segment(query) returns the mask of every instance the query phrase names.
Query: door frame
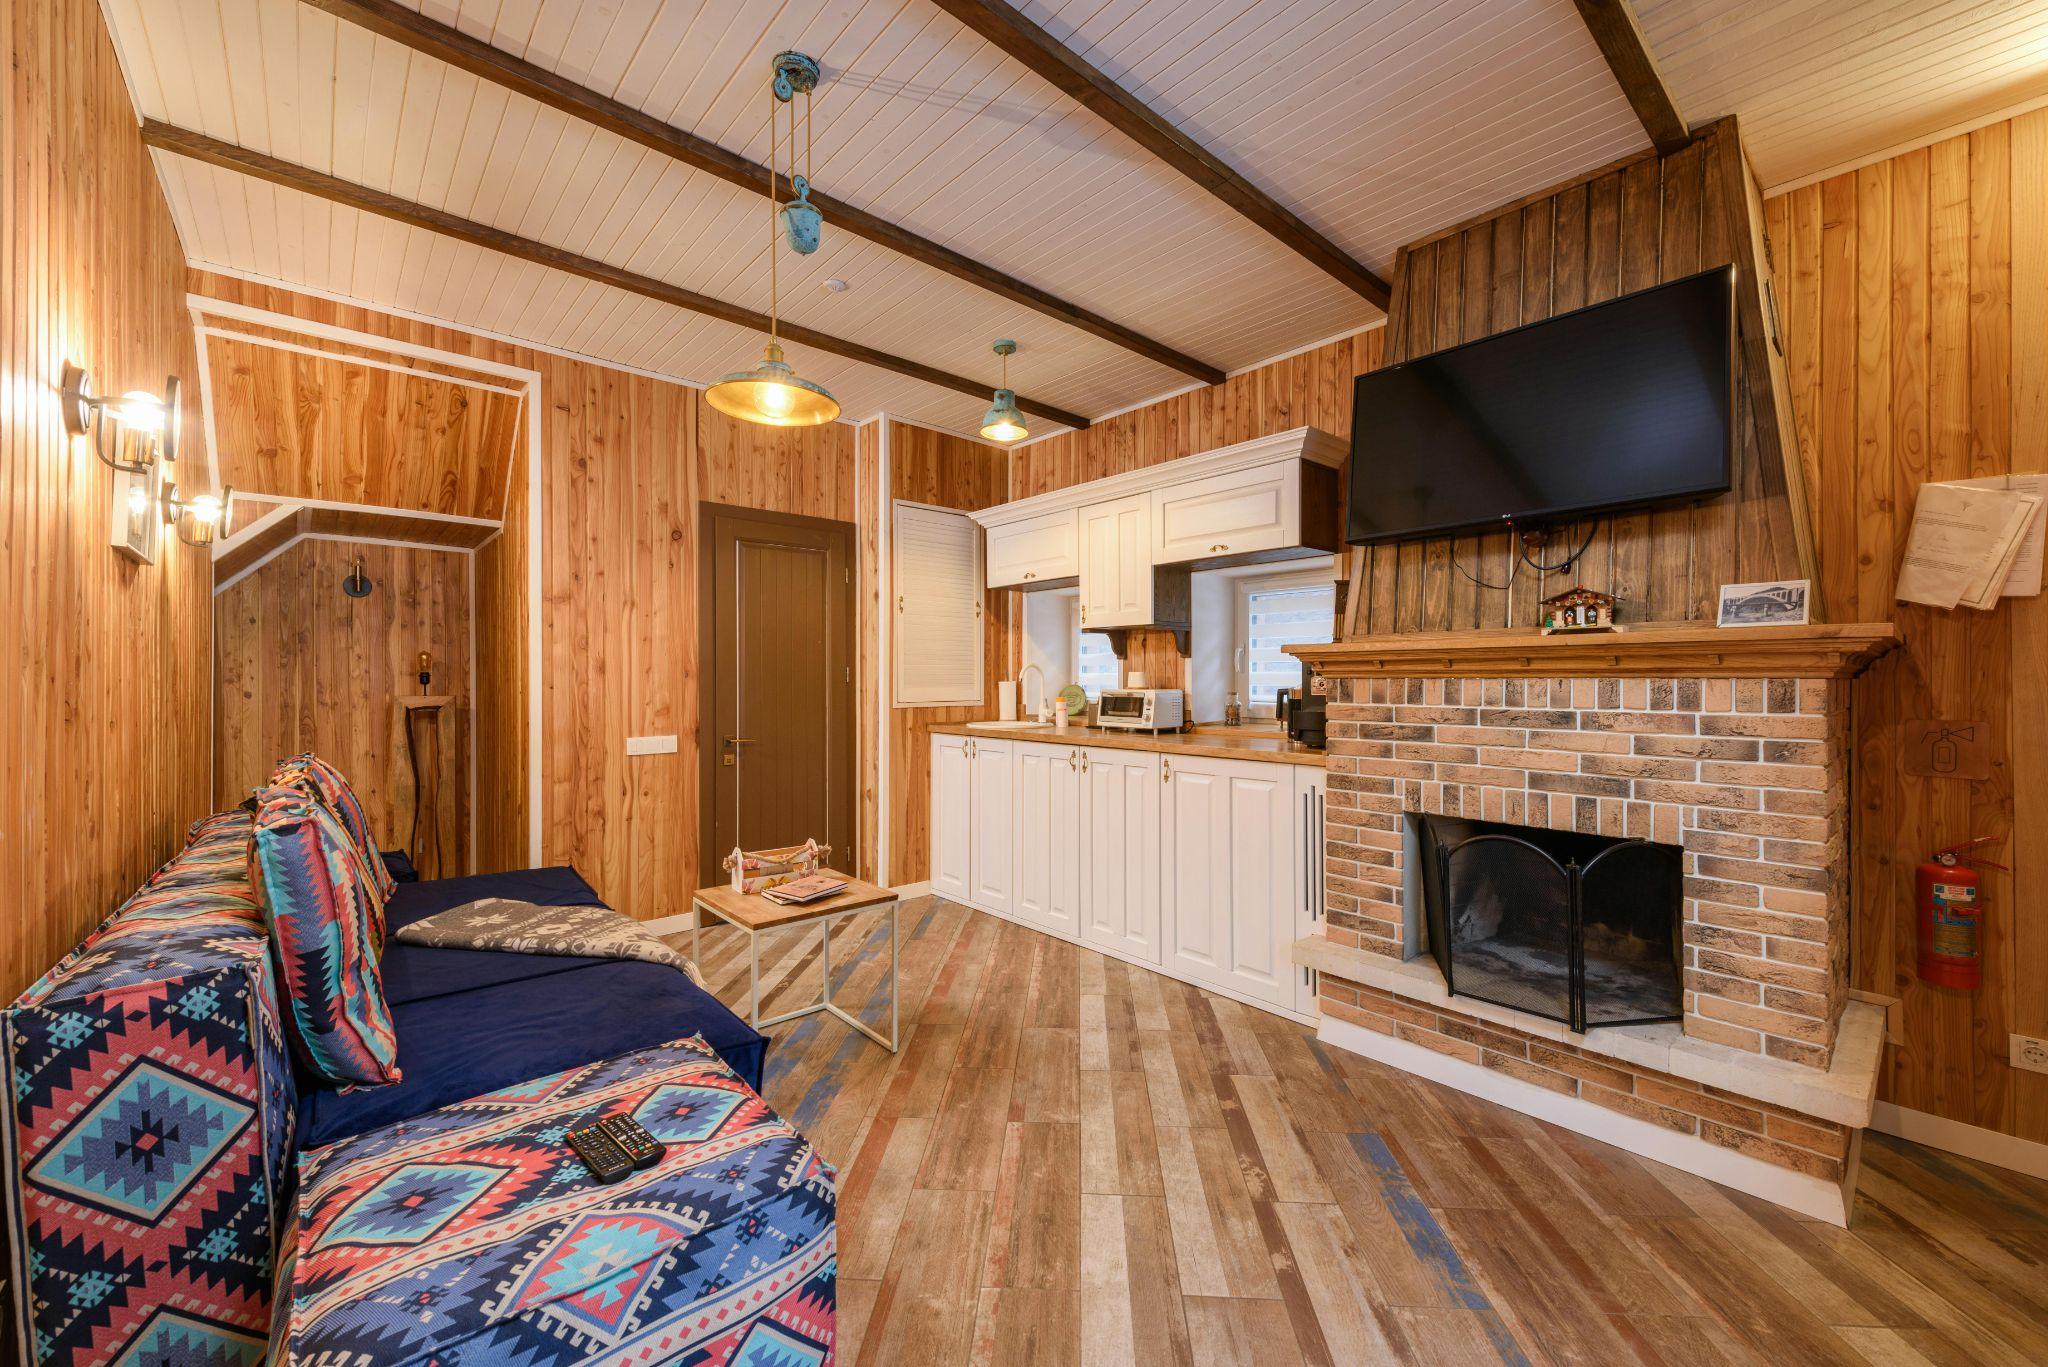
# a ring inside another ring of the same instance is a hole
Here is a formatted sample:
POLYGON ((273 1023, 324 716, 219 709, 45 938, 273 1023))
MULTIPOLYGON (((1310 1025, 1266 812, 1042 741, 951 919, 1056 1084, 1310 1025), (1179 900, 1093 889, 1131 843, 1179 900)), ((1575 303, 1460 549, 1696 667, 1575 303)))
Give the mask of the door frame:
POLYGON ((843 799, 847 817, 847 847, 832 849, 833 866, 850 871, 858 864, 861 837, 858 771, 858 739, 855 722, 857 612, 859 607, 857 575, 859 534, 854 522, 702 501, 698 505, 698 618, 696 747, 698 768, 700 881, 715 882, 712 873, 729 850, 716 849, 715 820, 717 753, 716 629, 717 607, 714 526, 719 518, 730 517, 761 525, 827 533, 838 540, 846 571, 836 640, 827 643, 826 668, 841 667, 844 682, 833 696, 828 721, 828 739, 837 727, 827 766, 828 782, 834 782, 831 760, 838 759, 840 793, 828 795, 828 804, 843 799))

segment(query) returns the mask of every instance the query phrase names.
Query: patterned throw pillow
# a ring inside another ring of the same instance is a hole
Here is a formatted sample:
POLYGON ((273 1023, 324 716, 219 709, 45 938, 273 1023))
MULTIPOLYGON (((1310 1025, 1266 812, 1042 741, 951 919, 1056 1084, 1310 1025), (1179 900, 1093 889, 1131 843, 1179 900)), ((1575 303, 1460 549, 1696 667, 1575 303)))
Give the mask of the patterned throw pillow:
MULTIPOLYGON (((346 778, 332 766, 309 752, 279 763, 271 779, 272 785, 302 787, 325 803, 340 819, 357 849, 376 887, 380 901, 388 899, 397 884, 385 865, 362 804, 346 778)), ((377 936, 381 945, 382 929, 380 920, 377 936)))
POLYGON ((334 812, 297 787, 274 786, 259 791, 252 852, 254 880, 263 902, 290 1009, 288 1016, 302 1056, 315 1072, 336 1083, 378 1085, 400 1081, 395 1036, 384 995, 376 955, 374 926, 381 920, 380 898, 350 835, 334 812))

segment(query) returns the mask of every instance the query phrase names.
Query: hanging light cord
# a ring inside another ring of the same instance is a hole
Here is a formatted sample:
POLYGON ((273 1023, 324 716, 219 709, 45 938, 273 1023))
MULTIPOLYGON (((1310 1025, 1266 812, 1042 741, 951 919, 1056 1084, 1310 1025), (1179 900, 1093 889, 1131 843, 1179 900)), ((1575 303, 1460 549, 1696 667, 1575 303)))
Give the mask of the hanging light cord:
MULTIPOLYGON (((780 128, 777 113, 778 103, 771 89, 770 152, 770 187, 769 202, 771 226, 770 244, 771 292, 770 327, 771 346, 779 344, 779 280, 778 276, 779 188, 777 165, 781 150, 780 128)), ((792 111, 792 142, 794 136, 792 111)))

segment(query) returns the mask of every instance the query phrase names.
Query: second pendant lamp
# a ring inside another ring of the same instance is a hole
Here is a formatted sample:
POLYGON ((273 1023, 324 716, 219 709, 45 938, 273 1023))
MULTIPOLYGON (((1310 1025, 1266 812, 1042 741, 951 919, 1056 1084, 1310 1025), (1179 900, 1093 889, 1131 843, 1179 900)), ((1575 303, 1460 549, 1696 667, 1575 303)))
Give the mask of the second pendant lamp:
MULTIPOLYGON (((770 260, 771 273, 770 336, 760 364, 748 370, 728 374, 705 391, 706 401, 719 411, 746 422, 779 427, 814 426, 832 422, 841 414, 840 405, 824 387, 800 377, 785 359, 779 340, 779 239, 783 236, 785 216, 777 188, 784 178, 800 189, 792 202, 815 214, 803 197, 809 177, 795 174, 795 109, 790 108, 788 175, 779 175, 774 166, 782 147, 778 110, 800 92, 805 98, 806 174, 809 169, 809 99, 819 77, 816 61, 799 53, 784 52, 775 59, 771 109, 770 260)), ((808 237, 809 248, 816 249, 816 227, 811 225, 808 237)), ((793 242, 800 235, 791 230, 793 242)))
POLYGON ((1001 339, 993 343, 993 351, 1002 358, 1002 386, 995 391, 992 404, 985 414, 980 432, 983 437, 997 442, 1010 443, 1023 440, 1029 432, 1013 391, 1007 385, 1007 358, 1017 350, 1015 340, 1001 339))

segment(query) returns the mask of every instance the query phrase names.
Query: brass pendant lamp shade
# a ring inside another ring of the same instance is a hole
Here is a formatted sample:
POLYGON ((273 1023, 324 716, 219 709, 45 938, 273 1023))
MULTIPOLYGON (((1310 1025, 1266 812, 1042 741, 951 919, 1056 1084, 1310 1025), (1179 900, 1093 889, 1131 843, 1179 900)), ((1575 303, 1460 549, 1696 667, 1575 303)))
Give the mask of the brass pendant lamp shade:
POLYGON ((820 74, 815 60, 801 54, 786 51, 775 58, 771 108, 770 265, 771 269, 770 336, 760 364, 748 370, 728 374, 705 391, 706 401, 718 411, 744 421, 775 427, 818 426, 838 419, 841 406, 824 387, 799 377, 785 359, 779 340, 779 296, 778 247, 787 220, 791 241, 801 253, 816 250, 816 226, 812 223, 805 231, 785 209, 799 206, 816 216, 803 197, 808 188, 809 156, 809 99, 820 74), (789 119, 790 164, 786 178, 773 169, 782 144, 777 113, 780 106, 791 103, 798 93, 805 97, 805 175, 797 175, 794 168, 796 121, 793 107, 789 119), (779 203, 779 181, 787 178, 799 195, 788 207, 779 203))
POLYGON ((706 391, 705 398, 716 409, 738 419, 764 425, 788 427, 814 426, 830 423, 840 416, 840 405, 826 389, 800 377, 784 359, 781 346, 772 340, 765 349, 763 361, 753 369, 729 374, 706 391))

